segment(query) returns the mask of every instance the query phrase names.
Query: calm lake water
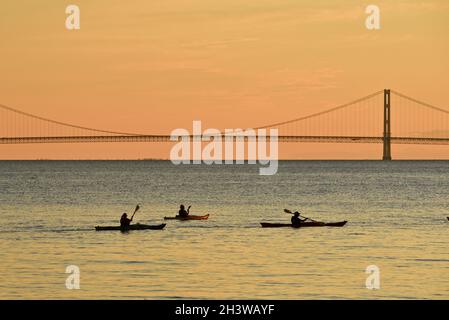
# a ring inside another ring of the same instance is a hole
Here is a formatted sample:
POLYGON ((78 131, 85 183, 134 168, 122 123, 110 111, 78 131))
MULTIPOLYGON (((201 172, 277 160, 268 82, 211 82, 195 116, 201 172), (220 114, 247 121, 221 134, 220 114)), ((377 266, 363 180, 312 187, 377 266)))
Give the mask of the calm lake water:
POLYGON ((257 165, 174 165, 166 161, 0 161, 0 299, 55 299, 171 299, 175 298, 236 299, 348 299, 449 298, 449 209, 449 161, 281 161, 277 175, 259 177, 257 165), (167 228, 161 231, 95 232, 94 225, 116 225, 123 211, 132 212, 137 202, 143 206, 134 219, 138 223, 162 224, 164 216, 174 216, 180 204, 192 205, 191 214, 211 214, 209 221, 167 221, 167 228), (290 215, 283 213, 282 208, 300 209, 305 216, 324 221, 349 220, 344 228, 262 229, 259 222, 289 222, 290 215), (77 265, 81 272, 81 290, 68 290, 65 285, 67 265, 77 265), (380 290, 369 290, 365 287, 366 269, 371 264, 380 268, 380 290))

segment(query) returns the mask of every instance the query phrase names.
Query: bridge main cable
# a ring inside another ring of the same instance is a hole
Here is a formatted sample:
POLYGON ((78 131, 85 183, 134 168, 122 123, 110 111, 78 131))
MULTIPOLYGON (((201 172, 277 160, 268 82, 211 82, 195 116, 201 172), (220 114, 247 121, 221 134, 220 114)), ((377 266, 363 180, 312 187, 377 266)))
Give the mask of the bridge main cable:
POLYGON ((379 90, 379 91, 363 97, 344 104, 319 112, 309 115, 286 121, 276 123, 259 127, 254 128, 257 129, 264 129, 287 124, 308 119, 322 115, 341 109, 345 108, 349 106, 357 103, 371 98, 384 92, 382 91, 384 90, 379 90))
POLYGON ((128 133, 115 131, 111 131, 91 128, 72 124, 62 122, 42 117, 25 112, 0 104, 0 108, 35 119, 55 124, 63 126, 68 127, 84 130, 101 133, 105 133, 118 135, 135 136, 140 136, 141 134, 132 133, 128 133))
POLYGON ((439 111, 444 113, 449 114, 449 111, 445 109, 440 108, 427 103, 413 98, 394 90, 392 90, 390 91, 396 95, 408 100, 426 107, 434 110, 439 111))

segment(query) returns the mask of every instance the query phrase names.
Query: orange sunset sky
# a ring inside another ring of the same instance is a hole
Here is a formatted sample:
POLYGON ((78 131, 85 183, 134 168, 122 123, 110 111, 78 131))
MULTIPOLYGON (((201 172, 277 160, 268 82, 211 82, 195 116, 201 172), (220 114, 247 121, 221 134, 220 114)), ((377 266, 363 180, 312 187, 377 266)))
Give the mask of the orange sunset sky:
MULTIPOLYGON (((69 2, 57 0, 5 0, 1 2, 0 21, 0 104, 52 119, 100 129, 142 133, 168 134, 175 128, 191 128, 193 120, 202 120, 203 126, 215 128, 254 127, 307 115, 332 107, 385 88, 391 88, 449 110, 449 2, 445 0, 414 1, 404 0, 370 2, 345 0, 314 1, 290 0, 133 0, 127 1, 105 0, 74 0, 69 2), (378 5, 381 11, 381 30, 368 30, 365 26, 365 7, 370 4, 378 5), (81 30, 67 30, 65 7, 70 4, 77 4, 81 11, 81 30)), ((171 145, 167 143, 104 143, 98 144, 58 144, 0 145, 0 159, 109 159, 168 158, 171 145)), ((312 159, 379 159, 382 155, 382 145, 297 143, 280 145, 281 158, 312 159)), ((449 158, 449 146, 393 146, 393 158, 449 158)))

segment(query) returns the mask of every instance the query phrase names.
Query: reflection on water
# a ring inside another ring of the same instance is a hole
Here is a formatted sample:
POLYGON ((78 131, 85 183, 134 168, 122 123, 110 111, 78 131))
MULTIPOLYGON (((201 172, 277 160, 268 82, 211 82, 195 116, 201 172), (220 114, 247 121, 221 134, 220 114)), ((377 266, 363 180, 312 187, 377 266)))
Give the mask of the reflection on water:
POLYGON ((17 162, 0 162, 0 298, 107 298, 215 298, 336 299, 355 298, 420 298, 449 299, 449 226, 448 217, 449 161, 401 161, 387 162, 365 161, 288 161, 280 163, 278 174, 273 176, 258 176, 258 166, 175 166, 165 161, 17 162), (161 231, 97 232, 92 229, 96 225, 116 225, 124 209, 132 212, 138 202, 143 208, 135 215, 136 222, 157 224, 162 222, 162 217, 176 214, 179 204, 192 204, 191 214, 212 214, 208 221, 167 221, 167 228, 161 231), (282 212, 282 208, 301 209, 304 215, 323 221, 350 220, 344 228, 261 229, 258 222, 289 222, 290 216, 282 212), (81 290, 66 290, 65 267, 72 264, 81 267, 81 290), (372 291, 365 288, 365 267, 377 264, 381 273, 381 289, 372 291))

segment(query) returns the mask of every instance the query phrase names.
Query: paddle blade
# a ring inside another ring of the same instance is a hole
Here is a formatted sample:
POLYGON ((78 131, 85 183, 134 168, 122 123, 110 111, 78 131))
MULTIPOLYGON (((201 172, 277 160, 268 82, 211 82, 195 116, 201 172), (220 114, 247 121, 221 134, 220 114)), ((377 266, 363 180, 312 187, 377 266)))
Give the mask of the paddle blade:
POLYGON ((287 213, 292 214, 292 211, 288 210, 289 209, 284 209, 284 212, 287 213))
POLYGON ((135 209, 135 213, 136 212, 140 209, 140 207, 138 204, 135 209))

